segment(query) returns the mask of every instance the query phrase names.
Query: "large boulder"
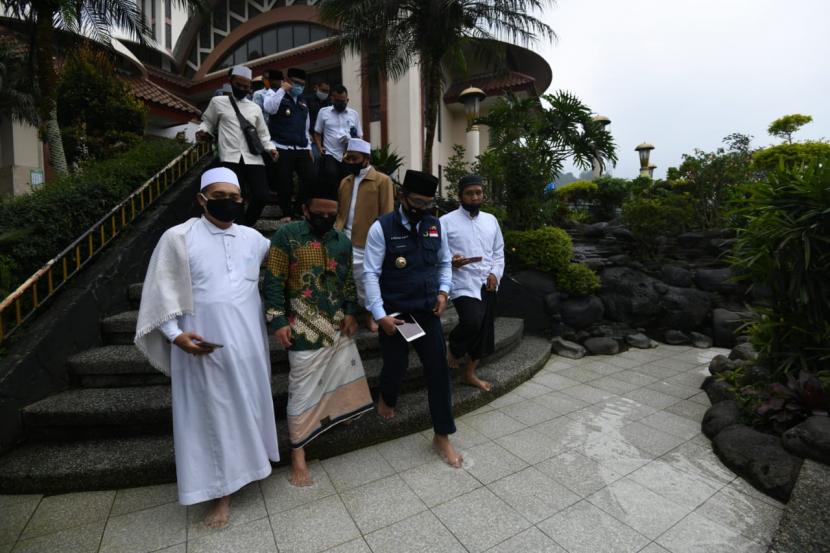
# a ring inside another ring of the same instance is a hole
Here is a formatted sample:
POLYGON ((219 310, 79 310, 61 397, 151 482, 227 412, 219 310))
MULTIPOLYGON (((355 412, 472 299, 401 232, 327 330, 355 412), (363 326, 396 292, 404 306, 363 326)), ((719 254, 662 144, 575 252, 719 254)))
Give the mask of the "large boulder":
POLYGON ((671 329, 673 330, 667 330, 664 334, 664 339, 667 344, 674 345, 684 345, 690 343, 690 337, 682 331, 671 329))
POLYGON ((735 370, 738 366, 737 362, 729 359, 724 355, 717 355, 710 361, 709 368, 710 375, 716 375, 725 372, 735 370))
POLYGON ((613 355, 619 353, 620 349, 618 342, 612 338, 604 337, 593 337, 588 339, 584 343, 584 345, 591 354, 596 355, 613 355))
POLYGON ((661 270, 661 279, 669 285, 680 287, 691 287, 693 280, 693 273, 686 269, 672 265, 664 265, 661 270))
POLYGON ((697 332, 690 332, 691 343, 694 347, 704 349, 712 348, 713 342, 712 338, 704 334, 697 332))
POLYGON ((783 446, 790 452, 801 457, 806 457, 830 465, 830 417, 825 416, 813 416, 783 433, 782 440, 783 446))
POLYGON ((703 290, 713 292, 717 292, 725 294, 734 294, 737 290, 737 285, 732 281, 733 273, 731 268, 721 268, 699 269, 695 272, 695 282, 698 287, 703 290))
POLYGON ((712 311, 713 338, 715 347, 733 347, 736 343, 736 334, 739 327, 745 322, 746 318, 745 314, 733 311, 723 308, 717 308, 712 311))
POLYGON ((529 332, 549 332, 553 325, 552 315, 547 311, 551 308, 549 300, 557 291, 553 277, 543 271, 527 270, 509 275, 500 282, 499 291, 498 314, 501 316, 523 318, 525 322, 525 329, 529 332))
POLYGON ((759 490, 780 501, 787 502, 795 484, 803 459, 791 454, 784 449, 778 437, 763 433, 740 424, 735 424, 722 429, 713 440, 714 451, 724 464, 743 477, 759 490))
POLYGON ((712 376, 708 376, 701 385, 701 387, 707 395, 710 401, 713 405, 720 402, 735 399, 735 394, 728 382, 720 380, 712 376))
POLYGON ((735 346, 730 353, 729 358, 730 360, 745 361, 756 361, 758 357, 758 353, 755 349, 752 344, 748 342, 744 342, 735 346))
POLYGON ((574 359, 580 359, 586 355, 586 350, 582 345, 565 339, 561 337, 555 337, 552 341, 552 348, 555 353, 563 357, 574 359))
POLYGON ((712 440, 721 430, 735 424, 739 424, 740 412, 737 402, 733 400, 726 400, 715 404, 710 407, 705 414, 701 425, 703 433, 712 440))
POLYGON ((641 349, 648 349, 653 347, 657 347, 657 343, 646 335, 642 333, 633 333, 625 336, 625 340, 627 344, 633 347, 641 349))
POLYGON ((561 316, 563 322, 577 329, 583 329, 598 321, 602 320, 604 313, 604 307, 602 301, 596 296, 588 296, 584 297, 575 297, 562 301, 559 307, 561 316))
POLYGON ((668 291, 659 298, 659 306, 662 312, 658 323, 661 327, 689 331, 701 326, 709 312, 711 305, 709 295, 696 289, 688 288, 668 287, 668 291))

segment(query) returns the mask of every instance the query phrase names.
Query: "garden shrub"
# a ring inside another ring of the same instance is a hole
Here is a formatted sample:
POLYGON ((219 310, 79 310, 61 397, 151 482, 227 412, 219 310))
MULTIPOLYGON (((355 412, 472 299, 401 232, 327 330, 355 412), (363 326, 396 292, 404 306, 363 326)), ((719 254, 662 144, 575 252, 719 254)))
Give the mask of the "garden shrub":
POLYGON ((570 261, 573 254, 573 246, 571 238, 564 230, 548 226, 536 229, 520 231, 514 230, 509 230, 504 233, 506 248, 515 255, 522 266, 550 273, 555 275, 564 269, 570 261))
POLYGON ((481 211, 492 214, 494 216, 495 216, 501 228, 505 228, 507 223, 507 211, 499 206, 493 205, 481 205, 481 211))
POLYGON ((169 140, 151 139, 140 143, 128 151, 110 159, 88 163, 79 173, 62 177, 29 194, 0 201, 0 260, 15 273, 9 286, 15 287, 63 249, 139 186, 183 151, 188 145, 169 140))
POLYGON ((649 250, 656 247, 661 237, 673 237, 685 232, 688 228, 693 218, 693 210, 687 201, 679 194, 674 196, 638 197, 625 202, 622 209, 622 216, 625 226, 631 231, 642 250, 649 250))
POLYGON ((569 203, 582 203, 591 202, 595 200, 599 188, 595 182, 587 180, 578 180, 555 189, 554 193, 561 201, 569 203))
POLYGON ((608 221, 614 219, 617 215, 617 211, 628 197, 630 193, 630 182, 624 179, 611 177, 600 177, 594 181, 597 188, 595 196, 594 204, 591 209, 593 219, 597 221, 608 221))
POLYGON ((818 162, 830 163, 830 143, 824 142, 805 142, 801 143, 782 144, 758 150, 752 156, 753 167, 758 171, 771 172, 782 168, 795 169, 818 162))
POLYGON ((574 263, 570 263, 556 274, 556 281, 560 290, 571 295, 580 296, 584 296, 591 295, 600 289, 600 281, 598 275, 590 268, 582 264, 574 263))

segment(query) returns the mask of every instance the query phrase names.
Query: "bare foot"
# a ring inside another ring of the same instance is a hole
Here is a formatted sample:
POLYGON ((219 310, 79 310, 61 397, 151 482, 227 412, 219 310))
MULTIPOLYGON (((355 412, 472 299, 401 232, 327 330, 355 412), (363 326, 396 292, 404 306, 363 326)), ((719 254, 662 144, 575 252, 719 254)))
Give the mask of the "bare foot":
POLYGON ((453 352, 448 352, 447 362, 450 369, 455 369, 459 368, 459 362, 457 358, 451 353, 453 352))
POLYGON ((214 500, 207 513, 204 520, 204 523, 208 528, 217 529, 227 526, 230 516, 229 506, 230 502, 230 496, 226 496, 214 500))
POLYGON ((448 436, 435 434, 433 440, 433 446, 438 453, 445 462, 454 468, 461 468, 463 464, 463 456, 457 452, 449 440, 448 436))
POLYGON ((378 402, 377 407, 377 411, 380 417, 386 420, 392 419, 395 415, 394 408, 387 405, 381 395, 378 402))
POLYGON ((304 449, 300 448, 301 449, 292 449, 291 454, 291 473, 288 481, 295 487, 307 487, 313 485, 313 480, 305 460, 305 454, 304 449))

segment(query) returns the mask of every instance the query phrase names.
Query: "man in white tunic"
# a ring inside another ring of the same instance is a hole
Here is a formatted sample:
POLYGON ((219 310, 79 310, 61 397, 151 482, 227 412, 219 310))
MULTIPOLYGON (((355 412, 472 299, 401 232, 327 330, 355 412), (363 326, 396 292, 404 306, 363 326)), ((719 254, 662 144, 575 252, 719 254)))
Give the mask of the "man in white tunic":
POLYGON ((214 500, 204 522, 211 527, 225 526, 229 519, 230 495, 252 481, 263 479, 271 473, 271 462, 280 461, 270 381, 271 367, 263 310, 258 285, 261 266, 268 253, 270 242, 252 228, 233 224, 243 208, 237 176, 228 168, 206 170, 201 179, 201 190, 197 199, 205 212, 202 218, 194 218, 165 232, 152 255, 143 290, 135 342, 154 367, 171 377, 175 457, 180 504, 187 505, 214 500))

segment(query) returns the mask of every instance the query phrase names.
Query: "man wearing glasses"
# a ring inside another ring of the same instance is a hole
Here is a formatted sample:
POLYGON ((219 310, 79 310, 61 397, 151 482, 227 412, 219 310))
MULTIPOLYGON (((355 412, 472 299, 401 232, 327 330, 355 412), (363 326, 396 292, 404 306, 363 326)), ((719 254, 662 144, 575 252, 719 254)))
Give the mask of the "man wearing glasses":
POLYGON ((366 241, 364 261, 364 282, 368 308, 380 328, 379 337, 383 357, 378 412, 382 418, 391 419, 394 415, 402 378, 408 367, 409 343, 395 327, 406 322, 417 322, 426 334, 411 341, 420 359, 428 392, 428 402, 434 430, 433 445, 444 460, 453 467, 461 468, 463 460, 449 441, 449 435, 456 431, 452 411, 451 382, 440 316, 444 313, 452 281, 451 256, 439 219, 432 214, 438 178, 418 171, 408 170, 405 176, 398 209, 380 217, 370 227, 366 241))

